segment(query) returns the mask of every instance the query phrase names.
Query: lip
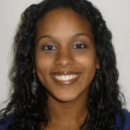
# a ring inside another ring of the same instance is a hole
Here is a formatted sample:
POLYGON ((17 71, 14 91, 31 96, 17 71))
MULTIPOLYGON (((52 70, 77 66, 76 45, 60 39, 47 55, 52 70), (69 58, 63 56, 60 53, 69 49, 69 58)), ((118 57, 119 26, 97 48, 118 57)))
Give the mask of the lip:
POLYGON ((60 85, 67 86, 67 85, 71 85, 76 82, 79 78, 81 74, 82 73, 77 72, 73 72, 69 71, 70 72, 59 72, 51 73, 51 76, 54 81, 60 85), (76 78, 69 80, 64 81, 56 79, 54 76, 55 75, 69 75, 70 74, 78 74, 78 76, 76 78))
POLYGON ((50 74, 57 75, 66 75, 75 74, 79 74, 81 72, 68 71, 59 71, 57 72, 53 72, 50 74))

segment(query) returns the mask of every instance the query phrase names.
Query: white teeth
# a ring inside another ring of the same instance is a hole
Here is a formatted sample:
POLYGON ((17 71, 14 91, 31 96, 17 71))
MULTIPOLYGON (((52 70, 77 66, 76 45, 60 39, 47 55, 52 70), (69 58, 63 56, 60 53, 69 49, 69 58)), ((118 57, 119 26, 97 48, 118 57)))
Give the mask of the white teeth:
POLYGON ((77 74, 78 75, 73 74, 75 75, 59 75, 61 76, 57 75, 54 75, 55 78, 59 80, 65 81, 66 80, 70 80, 75 78, 79 75, 77 74))

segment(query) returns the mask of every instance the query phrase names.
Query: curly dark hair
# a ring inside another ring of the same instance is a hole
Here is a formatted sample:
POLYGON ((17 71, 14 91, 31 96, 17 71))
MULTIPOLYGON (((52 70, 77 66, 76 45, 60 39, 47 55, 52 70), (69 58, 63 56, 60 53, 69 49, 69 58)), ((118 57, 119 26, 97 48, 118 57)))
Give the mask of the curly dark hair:
POLYGON ((119 85, 117 83, 119 75, 118 71, 116 67, 116 57, 114 49, 112 43, 112 35, 107 27, 105 22, 101 14, 97 8, 90 2, 86 0, 45 0, 40 3, 32 5, 25 10, 21 16, 21 20, 16 35, 14 39, 13 48, 13 56, 14 58, 12 66, 10 70, 9 76, 11 81, 11 87, 13 88, 13 92, 11 96, 10 100, 6 108, 2 110, 2 115, 4 120, 9 112, 13 114, 12 124, 8 126, 8 130, 40 130, 42 121, 47 124, 48 120, 47 103, 47 97, 45 88, 41 84, 37 78, 39 85, 37 92, 36 90, 37 97, 32 94, 31 89, 32 83, 34 78, 33 75, 33 69, 35 65, 34 48, 35 50, 34 40, 35 42, 36 27, 38 20, 42 18, 47 13, 52 10, 60 8, 67 9, 72 9, 82 17, 89 21, 92 29, 95 40, 97 55, 100 61, 99 84, 97 88, 95 84, 96 82, 96 75, 91 84, 87 102, 86 103, 90 117, 88 121, 86 117, 85 123, 81 126, 80 130, 82 130, 84 126, 86 127, 85 130, 120 130, 123 126, 125 122, 125 117, 122 108, 125 102, 125 97, 120 91, 119 85), (116 122, 116 115, 120 116, 121 120, 120 124, 115 126, 116 122), (87 127, 85 124, 87 123, 87 127))

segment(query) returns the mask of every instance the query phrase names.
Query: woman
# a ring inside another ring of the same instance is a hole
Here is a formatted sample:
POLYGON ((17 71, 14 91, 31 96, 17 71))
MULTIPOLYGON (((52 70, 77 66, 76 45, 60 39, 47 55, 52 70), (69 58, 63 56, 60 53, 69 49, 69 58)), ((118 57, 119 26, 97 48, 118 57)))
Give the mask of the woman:
POLYGON ((14 55, 14 59, 10 74, 12 85, 14 91, 11 97, 11 99, 7 107, 2 111, 2 115, 0 130, 76 130, 130 130, 130 113, 125 109, 121 109, 125 101, 120 98, 124 96, 120 91, 118 83, 118 72, 116 66, 116 56, 111 42, 112 38, 111 32, 108 30, 100 12, 89 2, 85 0, 46 0, 36 5, 32 5, 26 9, 21 18, 21 22, 15 37, 13 47, 14 55))

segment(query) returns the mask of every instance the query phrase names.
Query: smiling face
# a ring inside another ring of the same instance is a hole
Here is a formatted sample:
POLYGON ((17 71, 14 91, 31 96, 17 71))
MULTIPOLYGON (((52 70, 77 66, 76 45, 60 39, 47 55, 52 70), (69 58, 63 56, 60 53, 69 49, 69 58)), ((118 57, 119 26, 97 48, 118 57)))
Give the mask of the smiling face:
POLYGON ((56 9, 48 13, 41 19, 38 22, 36 30, 36 37, 35 42, 36 46, 35 51, 35 70, 39 79, 42 84, 46 89, 49 96, 60 101, 65 102, 72 101, 80 97, 85 98, 88 94, 90 85, 95 75, 96 68, 99 68, 99 62, 96 56, 96 50, 94 38, 92 32, 90 25, 88 21, 80 17, 77 13, 70 9, 56 9), (64 77, 66 73, 68 76, 64 77))

